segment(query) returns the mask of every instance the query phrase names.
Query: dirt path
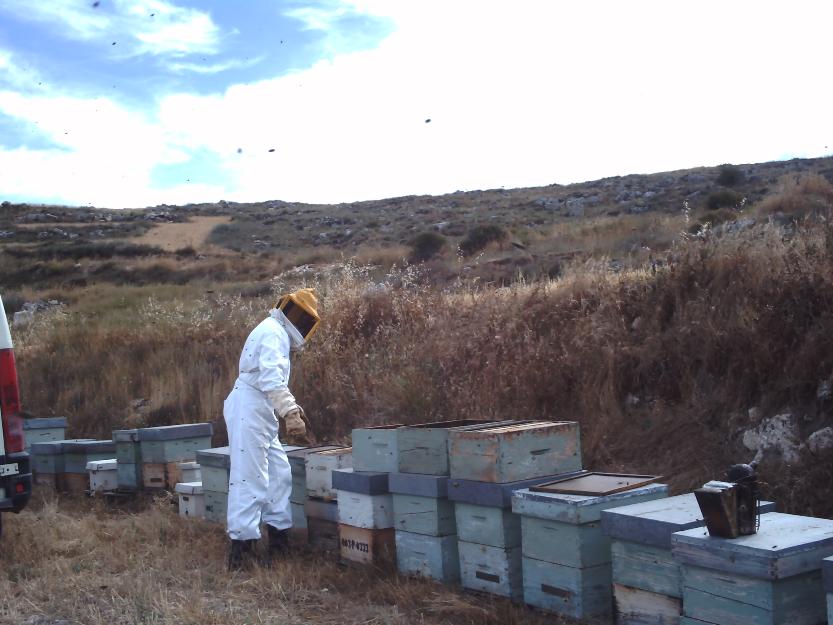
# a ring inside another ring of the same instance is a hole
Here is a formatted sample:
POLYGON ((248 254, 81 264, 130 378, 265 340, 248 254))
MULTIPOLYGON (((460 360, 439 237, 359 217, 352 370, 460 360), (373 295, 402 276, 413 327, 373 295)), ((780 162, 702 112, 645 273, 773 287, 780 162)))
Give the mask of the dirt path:
POLYGON ((167 251, 174 251, 187 247, 191 247, 198 250, 206 247, 208 237, 215 226, 230 223, 232 218, 225 216, 198 216, 185 223, 167 223, 157 224, 140 237, 134 240, 136 244, 143 244, 157 246, 167 251))

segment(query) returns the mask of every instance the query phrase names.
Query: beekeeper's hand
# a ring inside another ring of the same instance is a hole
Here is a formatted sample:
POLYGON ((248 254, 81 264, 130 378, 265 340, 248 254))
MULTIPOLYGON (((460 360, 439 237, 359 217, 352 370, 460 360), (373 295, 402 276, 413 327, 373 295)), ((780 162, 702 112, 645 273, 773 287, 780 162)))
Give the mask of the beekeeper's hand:
POLYGON ((306 434, 305 415, 303 409, 296 404, 295 407, 288 411, 283 417, 286 429, 287 438, 297 439, 305 436, 306 434))

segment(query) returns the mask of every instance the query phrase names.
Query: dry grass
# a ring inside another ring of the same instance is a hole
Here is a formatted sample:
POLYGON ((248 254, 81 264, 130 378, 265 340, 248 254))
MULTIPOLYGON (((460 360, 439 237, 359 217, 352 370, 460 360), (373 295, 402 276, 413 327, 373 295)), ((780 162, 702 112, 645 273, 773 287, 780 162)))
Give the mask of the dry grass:
POLYGON ((215 226, 231 223, 231 216, 194 216, 190 221, 181 223, 167 223, 157 224, 136 240, 136 243, 159 247, 164 250, 172 252, 182 248, 190 247, 199 250, 205 247, 208 238, 215 226))
POLYGON ((256 568, 250 572, 227 574, 224 568, 226 541, 221 527, 204 522, 179 519, 169 501, 160 498, 144 509, 139 506, 122 508, 84 501, 58 501, 49 497, 16 516, 6 516, 7 527, 0 556, 0 624, 48 624, 61 620, 87 625, 152 624, 242 625, 256 623, 282 625, 412 625, 539 625, 569 622, 555 617, 543 617, 503 599, 471 594, 435 583, 367 569, 345 568, 337 563, 335 556, 304 552, 297 553, 271 570, 256 568))

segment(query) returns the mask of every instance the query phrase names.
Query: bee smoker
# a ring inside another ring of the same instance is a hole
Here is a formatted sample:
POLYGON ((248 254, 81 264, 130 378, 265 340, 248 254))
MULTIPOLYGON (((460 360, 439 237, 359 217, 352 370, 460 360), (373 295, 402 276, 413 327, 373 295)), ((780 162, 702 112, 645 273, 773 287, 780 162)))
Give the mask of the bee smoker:
POLYGON ((709 482, 699 489, 695 490, 695 495, 706 525, 710 535, 719 537, 732 538, 756 533, 760 524, 759 502, 760 496, 755 462, 747 464, 737 464, 730 467, 727 473, 727 481, 715 481, 709 482))

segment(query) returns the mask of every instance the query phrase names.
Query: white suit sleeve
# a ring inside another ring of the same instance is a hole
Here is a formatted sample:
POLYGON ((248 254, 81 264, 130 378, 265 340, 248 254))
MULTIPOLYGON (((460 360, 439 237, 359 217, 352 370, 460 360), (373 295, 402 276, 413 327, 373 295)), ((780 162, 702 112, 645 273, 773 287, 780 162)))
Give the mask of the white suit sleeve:
POLYGON ((260 347, 258 386, 268 396, 273 408, 282 416, 295 406, 295 399, 289 391, 289 339, 282 328, 275 332, 268 332, 263 338, 260 347))

